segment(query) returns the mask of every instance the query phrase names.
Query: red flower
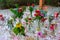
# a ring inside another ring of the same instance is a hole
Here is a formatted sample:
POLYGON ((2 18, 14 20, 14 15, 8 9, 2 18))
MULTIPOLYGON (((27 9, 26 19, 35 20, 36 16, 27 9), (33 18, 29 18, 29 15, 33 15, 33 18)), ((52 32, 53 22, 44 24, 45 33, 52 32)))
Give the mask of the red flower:
POLYGON ((34 5, 36 4, 32 4, 32 7, 36 6, 34 5))
POLYGON ((34 16, 37 16, 35 13, 34 16))
POLYGON ((2 16, 1 20, 4 21, 4 18, 2 16))
POLYGON ((53 24, 50 25, 50 30, 54 30, 55 29, 55 25, 53 24))
POLYGON ((54 15, 55 18, 57 18, 59 14, 58 12, 55 12, 54 15))
POLYGON ((41 14, 38 13, 34 14, 34 16, 41 16, 39 15, 41 14))
POLYGON ((18 11, 19 13, 22 12, 22 8, 19 8, 18 11))
POLYGON ((0 13, 0 17, 3 17, 2 13, 1 15, 0 13))
POLYGON ((28 18, 28 20, 32 20, 32 18, 28 18))
POLYGON ((37 13, 41 13, 40 10, 36 10, 35 12, 37 13))
POLYGON ((1 13, 0 16, 0 20, 2 20, 3 22, 4 18, 2 14, 1 13))
POLYGON ((42 18, 41 21, 43 22, 48 18, 42 18))

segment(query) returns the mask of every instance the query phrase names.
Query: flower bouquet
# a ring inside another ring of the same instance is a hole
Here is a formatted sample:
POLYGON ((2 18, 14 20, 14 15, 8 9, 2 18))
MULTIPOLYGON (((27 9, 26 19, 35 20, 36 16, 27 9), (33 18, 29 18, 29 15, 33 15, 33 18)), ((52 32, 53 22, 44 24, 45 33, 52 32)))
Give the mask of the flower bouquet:
POLYGON ((39 21, 38 22, 38 25, 40 29, 40 22, 44 22, 46 20, 45 15, 47 15, 41 12, 43 11, 37 10, 36 9, 34 16, 35 16, 35 20, 39 21))

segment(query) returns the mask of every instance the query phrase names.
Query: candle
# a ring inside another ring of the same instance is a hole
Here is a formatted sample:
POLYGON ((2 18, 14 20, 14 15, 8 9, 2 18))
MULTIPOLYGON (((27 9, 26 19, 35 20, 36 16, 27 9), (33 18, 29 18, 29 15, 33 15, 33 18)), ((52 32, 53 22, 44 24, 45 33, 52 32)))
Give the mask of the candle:
POLYGON ((43 5, 43 0, 40 0, 39 2, 39 6, 41 10, 43 5))

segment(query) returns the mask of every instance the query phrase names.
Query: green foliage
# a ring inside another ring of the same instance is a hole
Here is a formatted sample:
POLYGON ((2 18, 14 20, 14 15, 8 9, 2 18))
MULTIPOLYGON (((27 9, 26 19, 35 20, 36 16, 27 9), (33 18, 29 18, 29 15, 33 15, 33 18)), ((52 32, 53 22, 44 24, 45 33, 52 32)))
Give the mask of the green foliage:
POLYGON ((25 18, 25 21, 28 22, 28 18, 25 18))
POLYGON ((31 12, 31 16, 32 18, 32 13, 34 9, 31 5, 29 8, 30 14, 31 12))
MULTIPOLYGON (((19 6, 23 5, 21 6, 27 5, 27 3, 33 4, 31 3, 33 3, 37 5, 39 4, 39 0, 0 0, 0 7, 3 8, 14 8, 18 5, 15 4, 18 4, 19 6)), ((47 5, 58 6, 58 0, 45 0, 45 4, 47 5)))
POLYGON ((17 27, 14 27, 13 31, 16 35, 21 34, 21 35, 25 35, 25 28, 23 26, 21 29, 17 27))
POLYGON ((23 8, 23 11, 26 11, 26 6, 21 7, 23 8))
POLYGON ((5 9, 6 8, 13 8, 18 7, 19 4, 19 6, 25 5, 26 7, 27 3, 31 3, 29 4, 34 3, 36 4, 40 1, 34 0, 0 0, 0 7, 5 9), (18 4, 17 6, 16 4, 17 4, 18 4))
POLYGON ((10 11, 14 13, 16 17, 21 18, 22 18, 23 14, 24 14, 23 11, 19 13, 18 10, 15 10, 11 8, 10 10, 12 10, 10 11))
POLYGON ((19 4, 15 4, 16 8, 20 7, 19 6, 19 4))
POLYGON ((34 20, 37 20, 35 19, 40 20, 41 20, 42 16, 37 16, 37 18, 36 16, 34 20))
POLYGON ((50 22, 55 18, 53 16, 49 16, 49 22, 50 22))
POLYGON ((29 9, 32 14, 33 9, 34 8, 30 6, 29 9))
POLYGON ((45 4, 47 5, 54 6, 58 6, 58 0, 45 0, 45 4))

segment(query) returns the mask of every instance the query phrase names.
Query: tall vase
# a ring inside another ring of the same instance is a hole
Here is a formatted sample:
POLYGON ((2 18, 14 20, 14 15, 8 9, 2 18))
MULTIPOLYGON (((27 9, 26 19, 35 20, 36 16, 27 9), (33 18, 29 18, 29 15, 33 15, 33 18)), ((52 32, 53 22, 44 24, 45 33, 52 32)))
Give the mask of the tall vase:
POLYGON ((8 24, 7 22, 8 27, 10 30, 14 27, 13 24, 12 20, 8 20, 8 24))
POLYGON ((29 26, 28 30, 29 28, 29 32, 32 32, 32 23, 30 23, 29 26))
POLYGON ((38 27, 40 30, 41 26, 40 28, 41 24, 40 26, 40 20, 38 20, 38 27))

